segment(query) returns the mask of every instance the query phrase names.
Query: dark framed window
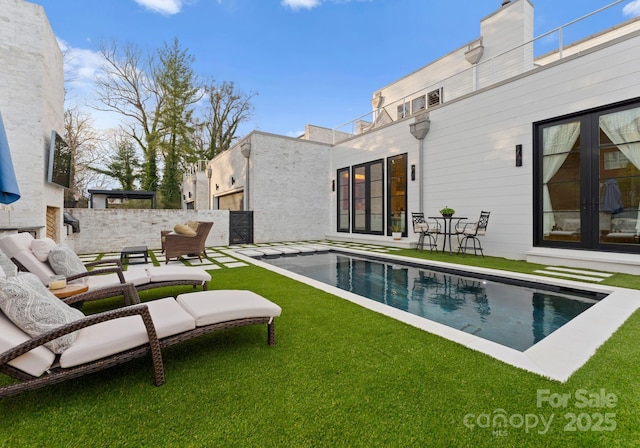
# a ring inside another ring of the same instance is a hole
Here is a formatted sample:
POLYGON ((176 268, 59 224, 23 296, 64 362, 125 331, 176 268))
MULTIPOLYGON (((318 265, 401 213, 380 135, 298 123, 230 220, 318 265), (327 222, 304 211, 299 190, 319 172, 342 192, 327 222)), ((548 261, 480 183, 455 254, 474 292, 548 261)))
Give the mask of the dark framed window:
POLYGON ((350 212, 351 208, 350 197, 350 168, 343 168, 338 170, 337 171, 337 218, 338 216, 337 229, 338 232, 350 232, 350 212))
POLYGON ((388 194, 387 203, 387 221, 389 224, 387 231, 388 236, 395 231, 401 231, 403 236, 407 236, 407 218, 406 214, 407 204, 407 154, 403 154, 387 158, 387 190, 388 194))

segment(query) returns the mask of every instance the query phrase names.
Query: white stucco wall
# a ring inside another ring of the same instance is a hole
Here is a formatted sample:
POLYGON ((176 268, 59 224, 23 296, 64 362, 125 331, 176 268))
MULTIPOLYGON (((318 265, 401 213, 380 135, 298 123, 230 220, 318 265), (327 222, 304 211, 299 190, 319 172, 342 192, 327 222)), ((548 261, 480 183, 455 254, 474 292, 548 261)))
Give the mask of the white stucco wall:
MULTIPOLYGON (((640 59, 627 57, 640 49, 640 33, 636 32, 626 38, 589 50, 494 87, 479 91, 430 111, 431 129, 425 140, 424 166, 425 174, 424 205, 426 215, 437 215, 437 211, 446 204, 455 209, 457 215, 476 219, 482 209, 492 211, 484 244, 487 254, 522 260, 532 247, 533 219, 532 202, 533 180, 532 167, 533 123, 539 121, 640 97, 640 59), (523 167, 515 167, 515 147, 518 143, 523 145, 523 167)), ((417 158, 418 142, 411 136, 408 125, 412 120, 406 120, 337 145, 333 152, 332 173, 337 169, 403 152, 409 153, 409 167, 417 158)), ((408 182, 408 212, 417 211, 417 182, 408 182)), ((336 223, 335 199, 332 195, 331 222, 336 223)))
MULTIPOLYGON (((46 206, 60 208, 58 228, 63 230, 62 221, 63 189, 47 183, 46 176, 48 149, 51 131, 56 130, 62 135, 64 94, 63 61, 61 52, 42 7, 22 0, 0 0, 0 109, 2 113, 21 195, 21 199, 14 203, 15 210, 11 216, 11 225, 16 226, 44 226, 40 234, 45 236, 46 206)), ((64 238, 64 233, 59 231, 56 236, 59 241, 64 238)), ((7 224, 0 221, 0 226, 7 224)))

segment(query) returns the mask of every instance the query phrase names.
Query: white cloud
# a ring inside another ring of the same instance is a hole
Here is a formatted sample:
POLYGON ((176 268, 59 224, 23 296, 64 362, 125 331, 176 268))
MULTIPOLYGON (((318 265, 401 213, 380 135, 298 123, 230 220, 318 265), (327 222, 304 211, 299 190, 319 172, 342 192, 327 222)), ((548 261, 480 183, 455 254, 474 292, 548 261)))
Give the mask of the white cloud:
POLYGON ((152 11, 157 12, 163 14, 172 15, 176 14, 180 12, 183 5, 183 0, 133 0, 138 4, 152 11))
POLYGON ((295 11, 301 9, 311 9, 320 5, 322 0, 282 0, 281 3, 282 6, 288 7, 295 11))
POLYGON ((634 17, 640 15, 640 0, 634 0, 624 6, 623 10, 623 14, 627 16, 632 16, 634 17))
POLYGON ((86 49, 71 47, 63 40, 58 39, 58 43, 64 55, 64 64, 65 80, 69 88, 84 89, 92 86, 103 60, 101 56, 98 52, 86 49))

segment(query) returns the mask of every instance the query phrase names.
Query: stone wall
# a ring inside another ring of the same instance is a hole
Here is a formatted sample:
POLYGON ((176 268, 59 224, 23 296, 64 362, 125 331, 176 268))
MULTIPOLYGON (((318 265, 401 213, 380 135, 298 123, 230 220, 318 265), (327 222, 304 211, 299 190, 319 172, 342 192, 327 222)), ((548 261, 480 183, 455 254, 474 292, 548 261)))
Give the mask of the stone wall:
POLYGON ((156 209, 69 209, 72 215, 80 221, 81 232, 67 236, 66 244, 79 254, 105 252, 119 252, 126 246, 146 245, 150 249, 160 249, 161 245, 160 234, 161 230, 171 230, 177 224, 189 221, 213 221, 214 223, 206 242, 207 246, 223 246, 229 244, 229 212, 221 210, 178 210, 156 209))

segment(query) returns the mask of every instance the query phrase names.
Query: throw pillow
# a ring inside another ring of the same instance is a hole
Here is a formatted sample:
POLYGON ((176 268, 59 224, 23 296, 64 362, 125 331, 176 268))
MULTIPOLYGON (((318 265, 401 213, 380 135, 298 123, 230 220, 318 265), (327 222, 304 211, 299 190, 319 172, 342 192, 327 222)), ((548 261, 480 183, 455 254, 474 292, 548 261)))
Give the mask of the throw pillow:
POLYGON ((49 252, 49 263, 56 274, 63 275, 66 277, 86 272, 88 271, 78 256, 69 248, 65 246, 59 246, 49 252))
MULTIPOLYGON (((34 274, 25 273, 18 276, 4 279, 0 279, 0 308, 11 321, 31 337, 35 337, 64 325, 80 319, 84 317, 83 313, 69 306, 54 296, 34 274)), ((59 355, 75 341, 76 336, 75 332, 60 337, 43 345, 59 355)))
POLYGON ((4 273, 6 277, 12 277, 17 275, 17 267, 1 249, 0 251, 0 270, 4 273))
POLYGON ((186 225, 184 224, 178 224, 176 225, 175 225, 173 230, 178 234, 188 236, 196 236, 196 232, 186 225))
POLYGON ((47 262, 50 251, 56 248, 57 246, 56 242, 50 238, 43 238, 41 239, 34 239, 31 243, 31 250, 37 259, 42 262, 47 262))
POLYGON ((195 221, 188 221, 184 224, 187 226, 197 233, 198 225, 199 227, 199 222, 195 221))

